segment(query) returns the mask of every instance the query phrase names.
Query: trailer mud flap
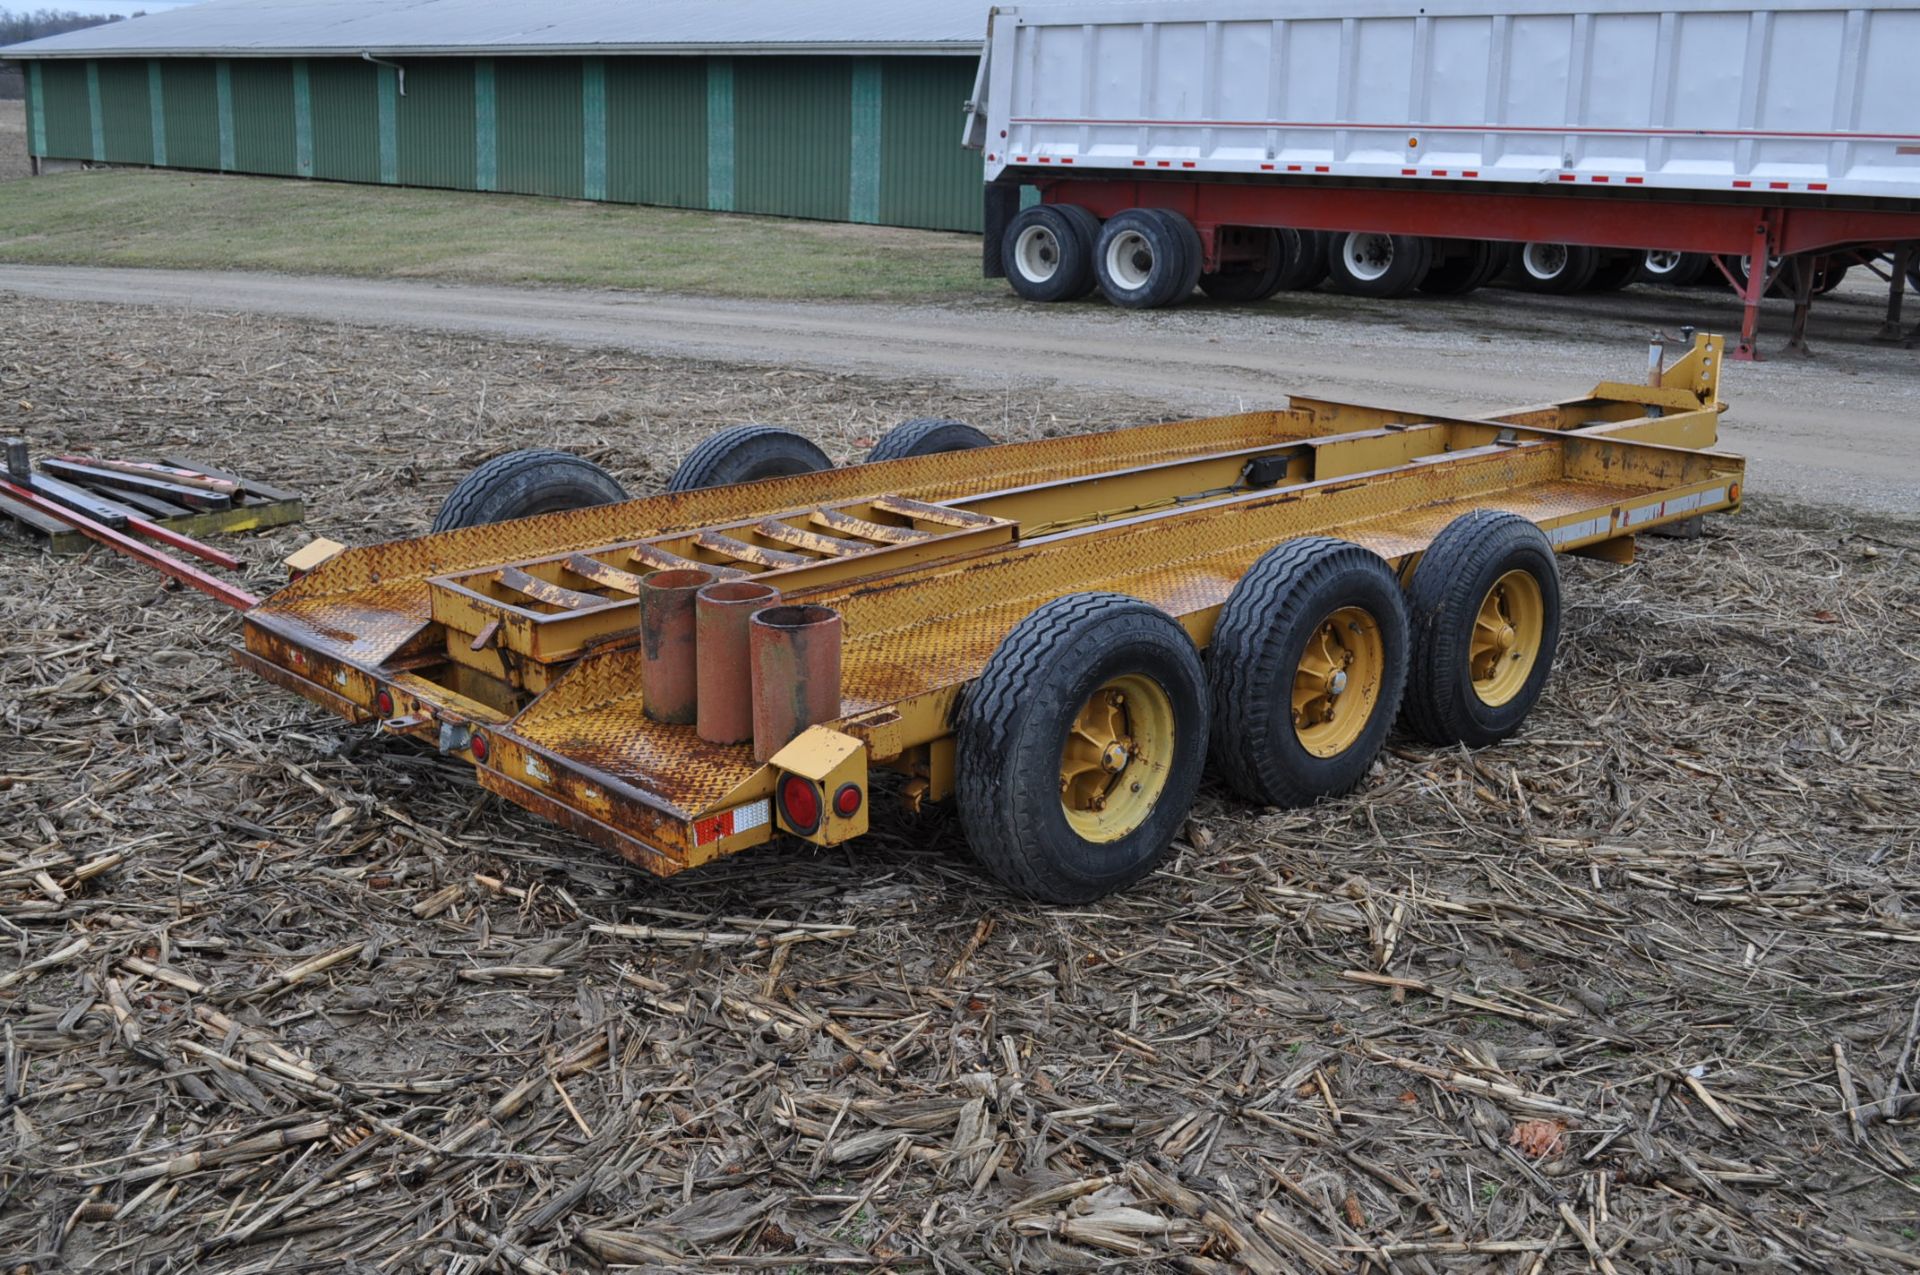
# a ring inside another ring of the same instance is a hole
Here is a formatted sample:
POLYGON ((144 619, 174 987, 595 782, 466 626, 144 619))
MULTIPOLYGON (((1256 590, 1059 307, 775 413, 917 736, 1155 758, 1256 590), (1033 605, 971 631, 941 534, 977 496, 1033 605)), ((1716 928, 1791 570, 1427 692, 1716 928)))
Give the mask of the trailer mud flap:
POLYGON ((987 184, 984 188, 982 263, 983 276, 987 278, 1004 278, 1006 274, 1002 251, 1002 243, 1008 226, 1020 209, 1021 189, 1018 185, 987 184))

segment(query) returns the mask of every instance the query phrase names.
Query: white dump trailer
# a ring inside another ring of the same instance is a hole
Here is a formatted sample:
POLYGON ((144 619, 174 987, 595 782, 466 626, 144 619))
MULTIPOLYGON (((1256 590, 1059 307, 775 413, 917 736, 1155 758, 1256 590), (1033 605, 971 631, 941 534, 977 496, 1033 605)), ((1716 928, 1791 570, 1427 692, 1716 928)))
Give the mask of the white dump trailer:
POLYGON ((1491 4, 1436 0, 1421 6, 1345 5, 1319 0, 1170 0, 1166 2, 1001 7, 992 12, 967 137, 984 154, 991 231, 1014 216, 1010 187, 1039 185, 1048 204, 1084 210, 1100 223, 1132 208, 1175 211, 1199 234, 1202 272, 1212 275, 1267 240, 1240 230, 1352 231, 1453 241, 1545 242, 1625 250, 1654 247, 1771 260, 1920 237, 1920 99, 1911 70, 1920 41, 1920 5, 1841 6, 1809 0, 1753 5, 1708 1, 1658 6, 1619 0, 1491 4))

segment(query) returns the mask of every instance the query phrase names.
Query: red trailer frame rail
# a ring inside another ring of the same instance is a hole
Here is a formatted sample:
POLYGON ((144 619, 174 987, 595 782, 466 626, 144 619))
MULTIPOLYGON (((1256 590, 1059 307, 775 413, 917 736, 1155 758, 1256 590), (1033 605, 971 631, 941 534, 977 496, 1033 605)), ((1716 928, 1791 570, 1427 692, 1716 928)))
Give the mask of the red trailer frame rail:
MULTIPOLYGON (((1553 242, 1622 249, 1658 248, 1761 260, 1887 248, 1899 242, 1920 240, 1920 208, 1884 210, 1810 203, 1742 204, 1651 198, 1639 191, 1510 193, 1424 184, 1420 189, 1316 183, 1310 179, 1267 182, 1202 180, 1172 172, 1162 179, 1144 171, 1136 178, 1061 177, 1056 170, 1023 169, 1004 178, 1039 186, 1045 203, 1079 205, 1103 220, 1131 208, 1164 208, 1183 214, 1201 234, 1206 270, 1219 267, 1219 233, 1224 226, 1267 227, 1523 242, 1553 242)), ((1778 277, 1755 269, 1738 290, 1743 307, 1742 331, 1730 357, 1756 360, 1760 302, 1778 277)), ((1804 284, 1796 297, 1796 344, 1802 330, 1810 297, 1804 284)))

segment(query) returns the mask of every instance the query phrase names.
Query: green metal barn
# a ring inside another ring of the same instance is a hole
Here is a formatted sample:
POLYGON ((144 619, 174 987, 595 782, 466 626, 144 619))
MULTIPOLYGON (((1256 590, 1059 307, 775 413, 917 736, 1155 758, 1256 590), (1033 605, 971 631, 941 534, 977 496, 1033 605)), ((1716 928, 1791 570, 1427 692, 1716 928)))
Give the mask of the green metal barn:
POLYGON ((981 156, 958 145, 986 21, 987 5, 936 0, 685 0, 670 4, 577 0, 517 5, 488 0, 211 0, 201 4, 0 49, 26 66, 29 146, 39 168, 83 161, 525 194, 975 232, 981 227, 981 156))

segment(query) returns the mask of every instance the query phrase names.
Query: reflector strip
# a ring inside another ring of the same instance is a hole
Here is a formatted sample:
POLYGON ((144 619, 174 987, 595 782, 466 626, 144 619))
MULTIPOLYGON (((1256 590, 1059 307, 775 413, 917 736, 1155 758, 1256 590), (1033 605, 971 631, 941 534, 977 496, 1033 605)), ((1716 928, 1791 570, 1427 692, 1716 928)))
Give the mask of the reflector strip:
POLYGON ((770 801, 763 799, 696 821, 694 828, 694 845, 705 846, 725 837, 754 830, 767 824, 770 817, 770 801))

